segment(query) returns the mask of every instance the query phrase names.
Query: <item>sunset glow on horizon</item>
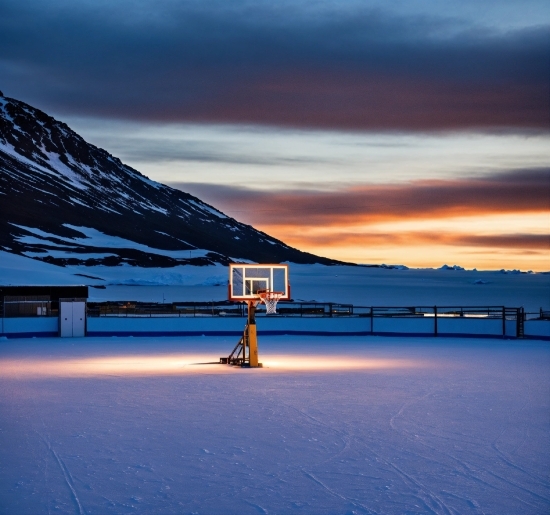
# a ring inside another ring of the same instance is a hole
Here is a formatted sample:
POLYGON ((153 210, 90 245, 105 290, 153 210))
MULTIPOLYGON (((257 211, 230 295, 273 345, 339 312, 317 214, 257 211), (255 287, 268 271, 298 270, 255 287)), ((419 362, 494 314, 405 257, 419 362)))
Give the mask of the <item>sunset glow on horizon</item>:
POLYGON ((342 261, 369 264, 400 264, 412 267, 439 267, 444 264, 483 269, 550 270, 550 82, 548 77, 550 9, 544 0, 465 2, 356 0, 279 2, 239 0, 231 3, 161 0, 101 5, 88 0, 69 5, 59 0, 44 5, 36 0, 24 5, 8 0, 0 26, 0 43, 6 51, 0 65, 3 92, 53 114, 85 138, 152 179, 196 196, 232 217, 301 250, 342 261))
POLYGON ((108 146, 125 161, 155 180, 193 194, 225 213, 303 251, 347 262, 370 264, 401 264, 411 267, 439 267, 445 264, 482 269, 550 270, 550 167, 550 135, 543 133, 523 134, 472 132, 415 134, 314 131, 234 125, 148 125, 126 122, 105 122, 76 118, 69 121, 97 144, 108 146))

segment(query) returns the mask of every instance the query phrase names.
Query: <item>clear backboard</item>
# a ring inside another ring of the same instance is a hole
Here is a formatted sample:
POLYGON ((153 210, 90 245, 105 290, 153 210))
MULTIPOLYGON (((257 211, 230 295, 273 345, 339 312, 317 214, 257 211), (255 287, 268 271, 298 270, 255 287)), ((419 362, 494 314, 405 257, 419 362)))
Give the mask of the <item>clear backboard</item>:
POLYGON ((288 278, 288 265, 274 264, 229 264, 229 300, 236 301, 243 301, 260 298, 260 293, 268 290, 272 292, 281 292, 280 300, 288 300, 290 297, 290 288, 288 278))

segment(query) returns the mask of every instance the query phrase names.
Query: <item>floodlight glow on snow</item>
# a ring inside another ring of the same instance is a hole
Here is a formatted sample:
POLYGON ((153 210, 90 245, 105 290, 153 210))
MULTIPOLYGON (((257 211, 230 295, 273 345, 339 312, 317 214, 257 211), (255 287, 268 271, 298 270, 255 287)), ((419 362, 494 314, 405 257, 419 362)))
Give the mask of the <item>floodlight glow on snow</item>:
MULTIPOLYGON (((156 376, 173 376, 205 373, 210 374, 218 374, 239 373, 240 368, 228 367, 221 367, 216 363, 212 363, 210 355, 184 354, 174 354, 170 355, 114 355, 83 358, 5 359, 0 360, 0 369, 4 378, 49 377, 58 377, 131 376, 135 377, 156 376)), ((264 368, 272 372, 310 372, 315 371, 324 372, 354 370, 371 371, 425 367, 432 366, 429 362, 416 360, 385 358, 358 358, 324 355, 306 355, 274 354, 266 357, 264 368)))
POLYGON ((178 354, 170 355, 110 355, 101 357, 45 359, 5 360, 0 360, 0 367, 3 376, 19 377, 23 376, 74 377, 126 375, 131 376, 178 375, 201 371, 198 367, 189 367, 192 363, 206 362, 209 357, 204 355, 178 354))
POLYGON ((378 358, 359 358, 324 355, 295 355, 287 354, 269 356, 265 361, 264 367, 268 368, 275 371, 324 371, 328 372, 332 371, 359 370, 373 370, 415 368, 429 366, 427 362, 422 362, 415 360, 378 358))

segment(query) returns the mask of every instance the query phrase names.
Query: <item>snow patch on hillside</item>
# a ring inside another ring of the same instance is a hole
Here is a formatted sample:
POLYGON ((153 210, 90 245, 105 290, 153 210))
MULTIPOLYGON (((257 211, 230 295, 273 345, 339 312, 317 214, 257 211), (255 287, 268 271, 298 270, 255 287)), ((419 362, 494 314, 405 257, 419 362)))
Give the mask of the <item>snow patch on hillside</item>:
POLYGON ((146 277, 130 278, 117 281, 112 279, 108 284, 117 285, 140 286, 215 286, 226 285, 228 281, 226 274, 209 275, 205 278, 200 278, 191 273, 152 273, 146 277))
POLYGON ((69 269, 60 267, 40 261, 8 252, 0 251, 0 284, 5 285, 59 285, 102 284, 103 280, 98 280, 79 278, 75 277, 69 269))
POLYGON ((224 214, 204 204, 200 204, 197 202, 193 200, 188 200, 188 203, 191 204, 201 210, 207 212, 216 216, 220 218, 228 218, 224 214))
POLYGON ((66 180, 74 187, 81 190, 87 190, 90 186, 88 182, 88 184, 84 183, 89 181, 83 181, 83 177, 79 175, 61 161, 59 154, 50 152, 44 152, 47 158, 50 162, 53 169, 54 169, 66 180))
POLYGON ((38 258, 42 259, 48 257, 58 258, 65 259, 75 258, 80 260, 97 259, 101 259, 112 256, 114 256, 117 254, 107 253, 81 253, 73 252, 62 250, 45 250, 36 252, 30 251, 24 251, 23 254, 29 257, 34 258, 38 258))
MULTIPOLYGON (((51 241, 51 239, 61 240, 74 248, 74 244, 86 247, 121 249, 133 249, 148 253, 166 256, 176 259, 184 259, 201 257, 205 257, 210 251, 203 249, 198 249, 194 247, 183 250, 174 250, 158 249, 141 244, 116 236, 108 235, 92 228, 62 224, 66 227, 76 231, 83 235, 83 237, 70 237, 61 236, 46 232, 39 229, 20 225, 12 224, 17 227, 35 235, 36 236, 18 236, 14 239, 22 243, 37 245, 53 245, 60 246, 60 244, 51 241)), ((79 257, 79 253, 74 253, 74 257, 79 257)), ((47 251, 53 256, 53 251, 47 251)))

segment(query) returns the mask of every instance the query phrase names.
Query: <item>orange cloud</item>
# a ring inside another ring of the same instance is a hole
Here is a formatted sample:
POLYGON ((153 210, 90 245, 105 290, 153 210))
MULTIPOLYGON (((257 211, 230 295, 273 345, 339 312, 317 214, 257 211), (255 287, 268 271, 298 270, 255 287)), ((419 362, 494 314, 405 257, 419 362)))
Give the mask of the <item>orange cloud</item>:
POLYGON ((304 251, 345 261, 364 263, 401 263, 410 266, 439 266, 448 261, 471 267, 492 268, 521 268, 536 270, 548 270, 550 266, 550 183, 550 168, 503 172, 479 178, 462 178, 451 180, 422 180, 398 184, 365 184, 336 191, 261 191, 244 188, 212 185, 175 185, 196 194, 220 208, 228 214, 304 251))
POLYGON ((420 218, 438 218, 505 213, 523 213, 550 212, 550 169, 529 169, 500 173, 481 178, 469 178, 450 180, 420 180, 403 184, 365 184, 331 192, 321 191, 261 191, 228 186, 187 184, 172 184, 186 190, 190 187, 205 200, 211 202, 231 216, 256 226, 316 226, 365 225, 386 221, 420 218))
POLYGON ((360 233, 342 232, 337 230, 324 234, 296 234, 295 227, 284 228, 275 226, 278 234, 286 234, 285 241, 291 245, 303 248, 324 246, 328 247, 347 246, 401 246, 434 245, 446 245, 468 247, 487 247, 533 251, 542 250, 550 251, 550 234, 508 234, 476 235, 445 233, 427 231, 423 232, 375 233, 360 233))

